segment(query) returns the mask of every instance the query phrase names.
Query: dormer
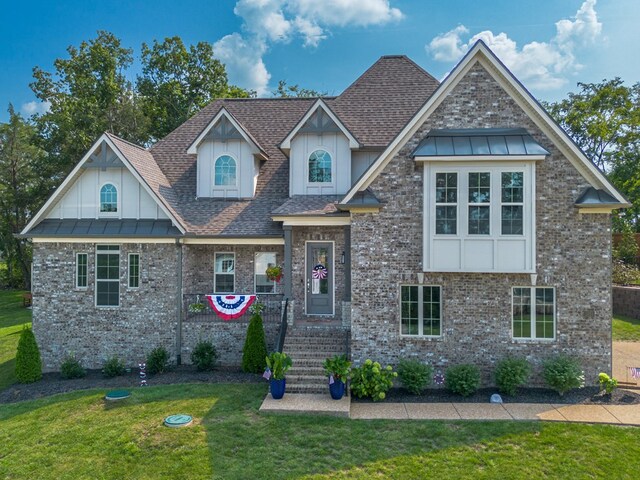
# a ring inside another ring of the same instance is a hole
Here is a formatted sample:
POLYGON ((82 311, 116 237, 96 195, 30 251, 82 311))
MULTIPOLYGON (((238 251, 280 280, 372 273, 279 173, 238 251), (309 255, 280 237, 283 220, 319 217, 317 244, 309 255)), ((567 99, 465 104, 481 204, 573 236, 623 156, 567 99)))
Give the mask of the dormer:
POLYGON ((213 119, 188 148, 187 153, 197 155, 197 181, 196 196, 201 197, 226 198, 252 198, 255 194, 258 174, 261 160, 267 160, 267 155, 248 131, 223 107, 213 119))
POLYGON ((297 195, 328 195, 343 194, 347 192, 351 186, 351 150, 360 148, 360 144, 322 99, 318 99, 281 143, 280 148, 289 154, 290 164, 290 196, 297 195))

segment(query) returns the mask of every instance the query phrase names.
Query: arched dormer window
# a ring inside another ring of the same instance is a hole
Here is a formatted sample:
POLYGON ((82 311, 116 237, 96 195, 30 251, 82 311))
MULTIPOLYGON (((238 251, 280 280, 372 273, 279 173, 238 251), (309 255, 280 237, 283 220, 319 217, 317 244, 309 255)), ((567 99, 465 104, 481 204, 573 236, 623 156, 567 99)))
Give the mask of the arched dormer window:
POLYGON ((214 184, 217 186, 236 186, 236 161, 230 155, 222 155, 215 160, 214 173, 214 184))
POLYGON ((330 154, 324 150, 316 150, 309 156, 308 165, 308 181, 311 183, 332 183, 332 159, 330 154))
POLYGON ((118 194, 116 186, 110 183, 107 183, 101 187, 100 194, 100 213, 114 213, 118 211, 118 194))

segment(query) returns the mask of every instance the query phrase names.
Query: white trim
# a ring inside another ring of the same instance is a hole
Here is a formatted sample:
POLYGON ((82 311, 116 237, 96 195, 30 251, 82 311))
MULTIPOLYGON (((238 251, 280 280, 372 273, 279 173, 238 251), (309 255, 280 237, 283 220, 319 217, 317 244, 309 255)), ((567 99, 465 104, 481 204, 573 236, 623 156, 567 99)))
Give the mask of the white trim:
POLYGON ((511 92, 512 99, 529 115, 531 119, 560 150, 592 186, 604 189, 621 203, 620 208, 630 206, 626 199, 617 191, 609 181, 586 157, 563 130, 555 123, 530 94, 501 63, 485 44, 479 40, 451 72, 421 109, 394 139, 374 163, 350 189, 340 203, 347 203, 357 192, 367 188, 397 153, 415 133, 465 75, 476 63, 480 63, 487 71, 506 91, 511 92))
POLYGON ((504 161, 544 161, 547 155, 460 155, 458 156, 415 156, 414 161, 418 163, 423 162, 458 162, 462 161, 483 162, 489 162, 494 163, 504 161))
POLYGON ((548 343, 556 340, 557 320, 557 296, 556 287, 545 285, 530 286, 511 286, 511 309, 509 315, 511 326, 511 338, 513 342, 530 342, 532 341, 548 343), (554 294, 553 305, 553 338, 539 337, 535 336, 536 328, 535 320, 536 301, 536 289, 552 289, 554 294), (515 288, 525 289, 529 289, 531 302, 530 307, 531 313, 530 317, 531 337, 515 337, 513 328, 514 326, 513 312, 514 290, 515 288))
POLYGON ((350 149, 356 149, 360 147, 359 143, 326 104, 322 99, 318 99, 280 144, 280 148, 287 150, 291 148, 291 142, 294 137, 310 117, 315 113, 318 108, 322 108, 325 113, 329 116, 347 138, 349 142, 350 149))
POLYGON ((76 180, 81 168, 104 141, 109 146, 119 159, 142 186, 147 193, 155 200, 157 204, 178 229, 184 234, 186 230, 182 225, 164 204, 164 203, 148 185, 142 177, 116 146, 106 133, 95 142, 85 155, 61 184, 49 198, 43 206, 25 227, 20 234, 25 235, 47 214, 54 205, 54 201, 65 192, 67 187, 71 185, 76 180))
POLYGON ((84 252, 76 252, 76 259, 74 275, 75 279, 74 284, 76 290, 80 290, 84 291, 88 289, 88 271, 89 273, 88 264, 88 253, 84 252), (78 283, 79 275, 78 277, 79 255, 84 255, 86 259, 86 263, 85 266, 86 270, 85 274, 85 278, 86 286, 79 286, 78 283))
POLYGON ((201 238, 195 237, 189 237, 182 239, 182 244, 205 245, 284 245, 284 238, 280 237, 270 238, 252 238, 232 237, 228 238, 214 237, 205 237, 201 238))
POLYGON ((609 207, 579 207, 578 212, 580 214, 611 214, 613 210, 614 210, 620 207, 613 206, 609 207))
POLYGON ((128 252, 127 273, 127 288, 132 290, 136 290, 140 288, 141 270, 140 262, 141 258, 141 254, 138 252, 128 252), (138 285, 136 286, 131 286, 131 257, 134 255, 138 257, 138 275, 137 273, 138 285))
POLYGON ((337 286, 335 280, 336 263, 335 252, 335 240, 305 240, 304 255, 305 260, 304 267, 304 290, 305 294, 304 299, 304 313, 306 316, 331 317, 335 317, 335 308, 336 290, 337 286), (307 301, 308 291, 307 285, 308 267, 308 243, 320 243, 331 244, 332 252, 332 261, 333 265, 331 266, 333 291, 332 298, 332 314, 311 314, 307 312, 308 305, 307 301))
POLYGON ((218 295, 227 294, 235 294, 236 288, 236 271, 237 267, 236 258, 236 253, 232 251, 214 251, 214 261, 213 284, 213 288, 214 294, 220 294, 218 295), (229 275, 229 273, 220 272, 216 272, 216 259, 217 255, 222 255, 224 254, 229 255, 233 255, 233 290, 230 292, 218 292, 216 283, 216 275, 229 275))
POLYGON ((444 337, 443 318, 443 289, 442 285, 419 284, 411 283, 402 283, 398 285, 399 299, 398 305, 399 313, 399 334, 401 338, 412 339, 441 339, 444 337), (419 333, 415 335, 402 333, 402 287, 411 287, 413 286, 418 287, 419 296, 418 301, 418 326, 419 332, 423 330, 424 313, 423 288, 426 287, 437 287, 440 291, 440 319, 440 335, 425 335, 419 333))
POLYGON ((115 243, 120 244, 172 244, 176 243, 176 238, 146 238, 124 237, 89 236, 91 237, 34 237, 31 239, 32 243, 86 243, 107 244, 111 244, 115 243))
POLYGON ((117 245, 119 250, 99 250, 99 247, 104 246, 114 246, 113 244, 109 245, 103 243, 95 245, 95 254, 94 259, 95 263, 94 274, 94 304, 96 308, 101 308, 109 309, 120 308, 121 304, 121 294, 120 290, 121 276, 121 246, 117 245), (117 253, 118 257, 118 280, 110 279, 98 279, 98 261, 97 259, 98 255, 103 254, 107 255, 117 253), (118 283, 118 305, 97 305, 98 287, 98 282, 118 283))
POLYGON ((278 222, 283 222, 283 226, 343 226, 351 224, 351 216, 339 216, 331 217, 324 215, 317 216, 309 215, 290 216, 288 215, 274 215, 271 220, 278 222))
POLYGON ((257 278, 258 273, 256 272, 257 258, 258 254, 273 254, 275 261, 275 265, 277 265, 277 252, 269 251, 255 251, 254 254, 253 267, 254 273, 253 278, 254 276, 254 294, 259 295, 273 295, 278 294, 278 282, 273 281, 273 292, 257 292, 257 278))
POLYGON ((97 205, 96 218, 121 218, 122 211, 121 206, 121 191, 120 187, 117 183, 113 181, 108 180, 99 184, 99 188, 97 190, 97 197, 98 195, 97 205), (101 197, 101 190, 107 185, 112 185, 116 190, 116 212, 102 212, 101 209, 102 204, 101 197))
POLYGON ((247 133, 243 126, 237 122, 233 116, 227 111, 225 107, 222 107, 218 113, 191 144, 187 150, 187 154, 197 154, 197 148, 204 138, 220 119, 223 116, 233 125, 243 138, 252 148, 252 154, 258 154, 264 157, 262 150, 256 143, 247 133))

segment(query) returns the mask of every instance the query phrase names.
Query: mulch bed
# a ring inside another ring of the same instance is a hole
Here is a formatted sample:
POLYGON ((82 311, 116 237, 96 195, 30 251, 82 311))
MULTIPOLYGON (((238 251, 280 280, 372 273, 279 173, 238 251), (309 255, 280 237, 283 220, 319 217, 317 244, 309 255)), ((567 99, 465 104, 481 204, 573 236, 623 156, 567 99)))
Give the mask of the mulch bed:
MULTIPOLYGON (((106 378, 100 370, 88 370, 85 378, 66 380, 61 378, 60 373, 45 373, 40 381, 30 384, 15 384, 0 392, 0 404, 16 402, 35 399, 57 394, 86 389, 103 388, 107 390, 139 387, 140 381, 137 368, 130 373, 112 378, 106 378)), ((169 372, 155 375, 147 375, 147 382, 149 386, 188 383, 266 383, 261 375, 244 373, 237 368, 218 367, 214 372, 199 372, 192 366, 185 366, 175 367, 169 372)))
MULTIPOLYGON (((640 404, 640 394, 627 390, 617 389, 610 395, 600 394, 598 387, 584 387, 584 388, 572 390, 566 393, 561 397, 556 391, 543 388, 521 388, 515 396, 500 395, 504 403, 538 403, 561 404, 597 404, 620 405, 631 405, 640 404)), ((415 395, 402 388, 396 387, 387 392, 385 402, 424 403, 446 403, 450 402, 463 403, 488 403, 492 394, 498 393, 496 388, 482 388, 473 395, 465 397, 451 393, 444 389, 427 389, 420 395, 415 395)), ((352 395, 352 401, 366 403, 373 401, 370 399, 358 399, 352 395)))

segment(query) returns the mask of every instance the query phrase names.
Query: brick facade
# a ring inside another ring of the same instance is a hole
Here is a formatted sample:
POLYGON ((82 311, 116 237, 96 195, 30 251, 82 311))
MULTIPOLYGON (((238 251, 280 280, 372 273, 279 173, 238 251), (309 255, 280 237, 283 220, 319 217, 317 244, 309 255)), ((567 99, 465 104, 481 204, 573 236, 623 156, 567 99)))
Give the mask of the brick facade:
POLYGON ((485 383, 490 383, 495 362, 509 355, 526 356, 538 373, 543 360, 561 352, 576 357, 582 363, 588 383, 594 383, 599 371, 611 372, 611 258, 610 216, 606 214, 580 215, 574 205, 575 200, 589 184, 492 77, 480 66, 476 64, 392 160, 370 187, 385 205, 379 214, 354 214, 352 220, 352 356, 357 364, 369 358, 396 364, 401 357, 413 357, 428 361, 438 367, 462 363, 472 363, 481 367, 485 383), (536 166, 537 285, 556 287, 556 339, 551 341, 513 340, 511 321, 511 287, 531 285, 530 275, 519 274, 425 273, 424 284, 442 286, 443 308, 443 335, 438 339, 410 338, 400 335, 399 292, 402 283, 417 284, 417 273, 422 271, 422 246, 423 180, 422 166, 413 161, 411 153, 431 128, 485 128, 489 127, 524 127, 552 154, 536 166))

